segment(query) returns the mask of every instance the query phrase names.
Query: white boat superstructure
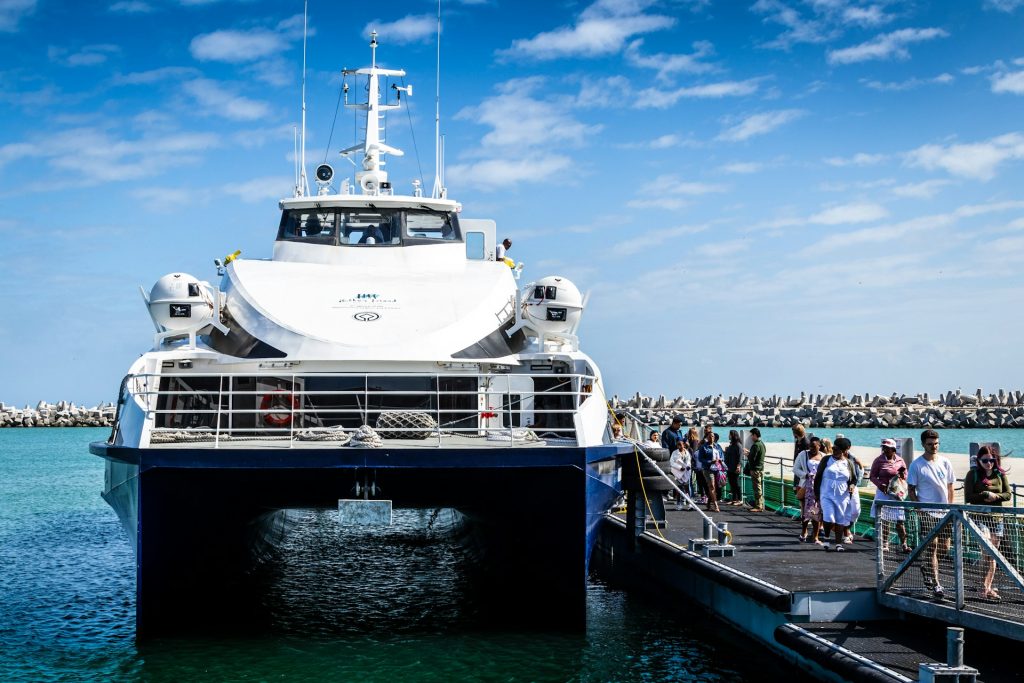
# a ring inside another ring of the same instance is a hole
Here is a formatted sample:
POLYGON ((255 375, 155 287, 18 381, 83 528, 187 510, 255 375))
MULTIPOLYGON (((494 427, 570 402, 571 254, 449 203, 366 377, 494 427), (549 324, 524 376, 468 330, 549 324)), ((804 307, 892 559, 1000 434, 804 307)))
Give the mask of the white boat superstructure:
MULTIPOLYGON (((424 197, 418 180, 409 195, 397 194, 384 167, 386 155, 403 154, 383 140, 381 118, 412 93, 412 85, 381 86, 387 79, 404 78, 405 71, 378 67, 376 33, 372 34, 370 67, 344 71, 344 78, 365 79, 366 101, 345 106, 366 113, 365 136, 360 144, 340 151, 341 155, 360 157, 354 177, 338 180, 327 163, 315 169, 316 194, 305 189, 305 168, 297 174, 296 195, 280 201, 281 215, 271 260, 242 259, 236 253, 217 263, 222 278, 219 287, 180 272, 162 277, 146 298, 157 332, 153 349, 134 364, 122 390, 117 443, 142 448, 175 441, 166 435, 179 433, 186 443, 211 432, 218 447, 239 439, 276 437, 295 444, 296 433, 354 430, 366 424, 389 438, 381 414, 407 413, 430 424, 436 439, 423 439, 423 446, 446 445, 439 435, 470 437, 523 429, 549 445, 591 446, 610 442, 605 394, 595 363, 579 349, 577 331, 585 300, 574 285, 562 277, 547 277, 519 289, 523 265, 498 259, 495 221, 462 217, 462 208, 438 182, 433 197, 424 197)), ((514 444, 514 439, 484 441, 496 448, 514 444)))

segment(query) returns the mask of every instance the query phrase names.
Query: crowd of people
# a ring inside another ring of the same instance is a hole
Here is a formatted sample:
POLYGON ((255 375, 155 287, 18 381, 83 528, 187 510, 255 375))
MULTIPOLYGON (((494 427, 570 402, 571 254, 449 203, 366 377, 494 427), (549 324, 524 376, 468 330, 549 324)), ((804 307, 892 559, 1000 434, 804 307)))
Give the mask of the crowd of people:
MULTIPOLYGON (((895 439, 882 438, 879 454, 866 469, 853 454, 851 440, 840 434, 832 441, 812 435, 800 424, 794 426, 793 490, 800 503, 800 541, 842 553, 853 540, 852 530, 861 513, 860 483, 866 478, 875 488, 870 517, 880 520, 880 541, 888 552, 894 534, 899 552, 911 553, 905 508, 885 503, 907 500, 929 503, 953 504, 956 478, 951 461, 938 453, 940 438, 937 432, 929 428, 919 435, 923 453, 908 466, 901 456, 895 439)), ((753 443, 746 449, 737 430, 730 430, 728 443, 723 450, 713 426, 690 427, 684 432, 681 418, 675 418, 663 432, 651 431, 647 446, 659 446, 671 451, 669 462, 676 484, 686 495, 674 495, 676 510, 685 509, 690 501, 716 513, 721 505, 746 506, 749 512, 763 512, 764 508, 763 482, 766 450, 758 428, 748 430, 753 443), (747 502, 743 500, 740 473, 750 477, 752 496, 747 502)), ((974 465, 964 479, 964 503, 999 507, 1011 499, 1011 489, 997 449, 981 446, 974 465)), ((921 568, 924 585, 939 597, 945 592, 939 581, 939 554, 945 551, 942 539, 934 538, 926 550, 926 563, 921 568)), ((976 516, 989 541, 998 548, 1005 529, 997 514, 981 513, 976 516)), ((940 508, 918 512, 919 540, 925 540, 946 512, 940 508)), ((991 586, 996 568, 994 559, 988 558, 981 591, 982 597, 998 601, 998 592, 991 586)))

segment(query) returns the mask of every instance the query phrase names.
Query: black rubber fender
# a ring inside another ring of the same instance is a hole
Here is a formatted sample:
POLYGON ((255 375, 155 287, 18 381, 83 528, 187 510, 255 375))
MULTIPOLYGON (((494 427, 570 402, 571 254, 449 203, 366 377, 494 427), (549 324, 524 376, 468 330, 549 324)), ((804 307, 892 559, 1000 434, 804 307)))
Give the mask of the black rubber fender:
POLYGON ((640 446, 639 449, 645 454, 657 462, 667 462, 670 458, 671 455, 668 449, 660 447, 654 447, 640 446))
POLYGON ((880 665, 874 666, 850 655, 849 651, 830 643, 824 643, 809 632, 794 624, 782 624, 775 629, 774 636, 778 643, 829 671, 835 672, 848 681, 855 683, 894 683, 905 680, 901 675, 880 665))
MULTIPOLYGON (((673 490, 673 485, 663 477, 659 475, 657 476, 643 476, 643 490, 648 493, 655 492, 661 493, 666 491, 673 490)), ((624 475, 622 480, 623 489, 641 491, 640 479, 632 475, 628 477, 624 475)))

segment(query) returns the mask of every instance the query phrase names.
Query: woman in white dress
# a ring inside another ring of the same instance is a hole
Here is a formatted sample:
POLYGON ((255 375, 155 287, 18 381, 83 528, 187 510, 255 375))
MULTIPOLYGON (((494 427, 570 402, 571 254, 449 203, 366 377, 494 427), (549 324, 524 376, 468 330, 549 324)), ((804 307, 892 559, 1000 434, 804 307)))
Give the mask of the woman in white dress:
POLYGON ((814 481, 815 494, 820 506, 825 532, 824 548, 829 551, 830 545, 827 540, 830 530, 834 530, 837 551, 843 551, 847 530, 856 520, 860 513, 859 496, 856 485, 858 477, 854 464, 848 455, 852 445, 849 439, 841 437, 834 442, 834 453, 820 462, 814 481))

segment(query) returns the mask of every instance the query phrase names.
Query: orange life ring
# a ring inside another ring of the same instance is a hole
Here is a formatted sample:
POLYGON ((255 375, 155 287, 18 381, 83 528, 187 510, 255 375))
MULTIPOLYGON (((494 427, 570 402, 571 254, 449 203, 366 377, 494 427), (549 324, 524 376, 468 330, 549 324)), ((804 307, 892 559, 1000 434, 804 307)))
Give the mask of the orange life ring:
POLYGON ((260 405, 260 411, 266 413, 263 417, 264 424, 275 427, 285 427, 290 425, 292 421, 292 415, 290 411, 300 408, 300 401, 296 396, 284 390, 276 390, 263 396, 260 405), (282 409, 289 410, 289 412, 271 412, 275 409, 282 409))

